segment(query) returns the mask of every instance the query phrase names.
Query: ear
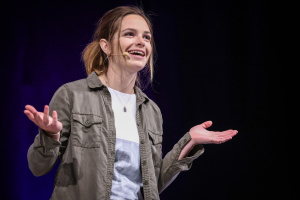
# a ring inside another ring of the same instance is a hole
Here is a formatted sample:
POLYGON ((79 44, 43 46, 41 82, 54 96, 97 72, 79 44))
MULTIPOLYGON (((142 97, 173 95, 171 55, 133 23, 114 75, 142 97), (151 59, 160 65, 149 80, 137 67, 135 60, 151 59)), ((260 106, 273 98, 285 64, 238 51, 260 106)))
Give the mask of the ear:
POLYGON ((105 39, 100 39, 99 43, 101 48, 103 52, 107 54, 107 55, 110 54, 110 50, 108 41, 105 39))

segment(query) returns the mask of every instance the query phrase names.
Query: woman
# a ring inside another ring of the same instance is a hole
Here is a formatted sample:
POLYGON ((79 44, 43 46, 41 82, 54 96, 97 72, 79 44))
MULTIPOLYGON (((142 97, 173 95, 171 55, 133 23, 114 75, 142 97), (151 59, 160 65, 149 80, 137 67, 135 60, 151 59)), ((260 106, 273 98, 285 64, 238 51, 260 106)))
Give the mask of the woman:
POLYGON ((188 170, 191 166, 192 161, 202 154, 204 150, 202 144, 221 143, 230 139, 238 132, 234 130, 219 132, 206 131, 206 128, 210 127, 213 122, 209 121, 192 128, 186 133, 166 156, 162 159, 161 145, 162 141, 162 119, 160 110, 156 104, 151 100, 136 86, 139 82, 139 73, 144 69, 150 71, 150 80, 153 76, 153 60, 154 48, 153 33, 151 23, 142 10, 136 7, 118 7, 104 14, 99 23, 94 35, 93 40, 85 49, 83 53, 83 58, 88 76, 87 78, 63 85, 57 90, 52 99, 49 106, 45 105, 44 112, 38 112, 33 106, 27 105, 24 112, 39 128, 39 133, 30 147, 28 153, 29 168, 35 176, 40 176, 49 172, 60 156, 61 161, 56 176, 54 190, 51 199, 159 199, 159 195, 176 177, 181 171, 188 170), (52 118, 48 114, 52 112, 52 118))

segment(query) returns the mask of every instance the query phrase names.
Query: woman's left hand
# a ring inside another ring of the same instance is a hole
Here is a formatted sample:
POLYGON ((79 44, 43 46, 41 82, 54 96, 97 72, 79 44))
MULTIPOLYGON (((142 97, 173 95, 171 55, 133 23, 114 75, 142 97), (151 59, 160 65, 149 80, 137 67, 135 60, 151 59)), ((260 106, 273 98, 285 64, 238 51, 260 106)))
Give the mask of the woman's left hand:
POLYGON ((207 121, 190 129, 190 134, 192 139, 192 143, 195 145, 200 144, 218 144, 223 143, 231 139, 233 139, 231 138, 239 132, 236 130, 228 130, 220 132, 214 131, 209 131, 205 129, 209 128, 212 124, 212 121, 207 121))

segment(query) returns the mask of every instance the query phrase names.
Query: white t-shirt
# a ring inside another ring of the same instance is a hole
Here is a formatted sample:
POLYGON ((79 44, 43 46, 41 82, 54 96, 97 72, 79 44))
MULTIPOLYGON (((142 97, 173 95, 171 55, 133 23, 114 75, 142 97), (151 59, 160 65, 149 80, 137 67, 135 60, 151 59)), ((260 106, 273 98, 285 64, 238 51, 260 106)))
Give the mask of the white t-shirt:
POLYGON ((110 93, 112 98, 112 107, 114 114, 116 133, 115 161, 114 166, 114 174, 112 183, 111 196, 111 200, 124 199, 132 200, 136 199, 140 200, 143 199, 141 194, 142 180, 140 165, 139 137, 137 128, 136 123, 136 94, 125 94, 108 87, 110 93), (126 112, 124 112, 124 105, 126 108, 126 112))

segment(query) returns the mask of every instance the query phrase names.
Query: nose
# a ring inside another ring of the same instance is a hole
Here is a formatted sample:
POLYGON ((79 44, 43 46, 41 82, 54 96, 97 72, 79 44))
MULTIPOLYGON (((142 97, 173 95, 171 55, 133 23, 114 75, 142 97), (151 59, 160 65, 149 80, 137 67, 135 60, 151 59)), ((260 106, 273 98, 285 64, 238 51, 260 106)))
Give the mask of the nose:
POLYGON ((145 46, 145 42, 143 36, 137 36, 136 43, 137 46, 143 46, 141 47, 145 46))

